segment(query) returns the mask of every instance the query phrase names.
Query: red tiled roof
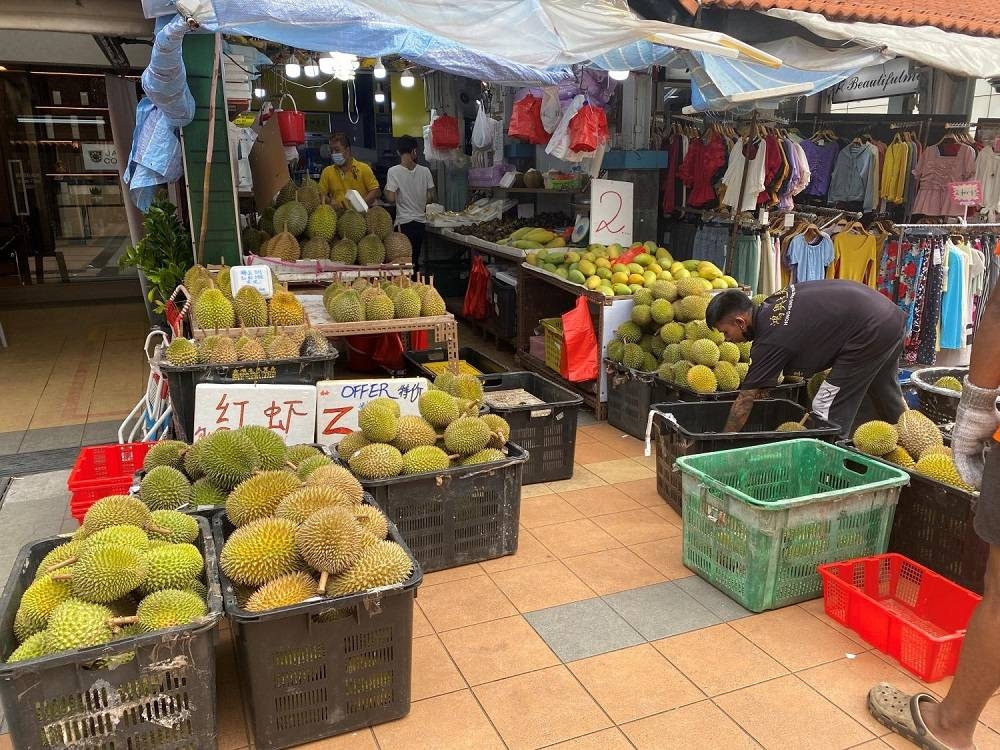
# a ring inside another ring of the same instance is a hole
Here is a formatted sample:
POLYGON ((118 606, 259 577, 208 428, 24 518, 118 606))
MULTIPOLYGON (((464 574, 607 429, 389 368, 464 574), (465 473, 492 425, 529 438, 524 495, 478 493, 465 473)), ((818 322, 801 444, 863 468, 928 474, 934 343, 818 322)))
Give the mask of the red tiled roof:
POLYGON ((860 0, 702 0, 703 6, 739 10, 766 11, 773 8, 802 11, 820 14, 833 21, 859 21, 904 26, 932 26, 948 31, 978 36, 1000 37, 1000 2, 996 0, 898 0, 871 0, 867 2, 860 0))

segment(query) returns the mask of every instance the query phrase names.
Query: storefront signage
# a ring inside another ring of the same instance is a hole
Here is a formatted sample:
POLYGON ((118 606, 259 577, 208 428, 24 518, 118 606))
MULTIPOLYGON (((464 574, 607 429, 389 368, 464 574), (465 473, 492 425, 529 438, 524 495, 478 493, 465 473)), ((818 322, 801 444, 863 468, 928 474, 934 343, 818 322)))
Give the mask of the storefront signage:
POLYGON ((231 292, 234 297, 242 286, 253 286, 268 300, 273 294, 273 278, 269 267, 262 264, 251 266, 235 266, 231 268, 230 275, 231 292))
POLYGON ((616 244, 627 246, 631 244, 633 235, 633 184, 629 182, 597 179, 591 181, 591 198, 590 243, 607 245, 616 244))
POLYGON ((221 430, 232 430, 247 425, 261 425, 281 436, 288 445, 314 442, 316 419, 316 385, 245 384, 235 383, 229 384, 202 383, 195 387, 194 435, 196 439, 221 430))
POLYGON ((964 206, 980 206, 983 202, 982 184, 978 181, 966 181, 964 182, 954 182, 948 183, 948 188, 951 195, 952 201, 964 206))
POLYGON ((920 80, 920 73, 912 69, 910 61, 905 58, 897 58, 883 64, 864 68, 833 88, 832 102, 839 103, 879 98, 914 93, 918 91, 920 80))
POLYGON ((99 171, 103 172, 118 171, 118 159, 117 150, 113 142, 104 142, 90 143, 82 142, 81 147, 84 169, 86 171, 99 171))
POLYGON ((418 402, 420 396, 428 390, 429 384, 426 378, 416 377, 412 378, 347 380, 325 380, 317 383, 316 442, 326 445, 334 445, 351 432, 358 429, 358 410, 371 400, 382 397, 389 398, 396 402, 402 415, 419 415, 418 402))

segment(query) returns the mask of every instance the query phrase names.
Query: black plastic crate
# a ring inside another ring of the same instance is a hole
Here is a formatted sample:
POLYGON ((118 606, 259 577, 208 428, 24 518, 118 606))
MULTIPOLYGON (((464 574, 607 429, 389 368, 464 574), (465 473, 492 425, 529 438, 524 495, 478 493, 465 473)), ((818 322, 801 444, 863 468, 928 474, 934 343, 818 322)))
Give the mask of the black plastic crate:
MULTIPOLYGON (((710 393, 700 393, 689 388, 671 383, 670 386, 675 390, 680 401, 734 401, 741 391, 725 391, 710 393)), ((806 381, 798 381, 778 385, 768 389, 770 395, 773 399, 800 401, 800 394, 805 393, 806 381)))
POLYGON ((604 363, 608 374, 608 394, 607 419, 610 424, 637 438, 644 439, 646 432, 650 407, 653 403, 679 401, 678 393, 675 387, 655 374, 635 371, 606 359, 604 363))
POLYGON ((336 349, 327 354, 290 360, 268 360, 250 361, 224 365, 195 365, 179 367, 161 363, 159 367, 167 379, 173 412, 173 426, 176 438, 189 443, 193 442, 195 400, 196 386, 201 383, 293 384, 310 385, 322 380, 334 378, 334 365, 338 355, 336 349))
POLYGON ((788 400, 769 399, 755 401, 744 430, 735 434, 723 432, 732 406, 732 402, 683 402, 656 404, 650 407, 658 412, 653 419, 657 430, 656 451, 657 492, 677 514, 682 515, 681 475, 673 469, 677 458, 699 454, 795 439, 810 438, 833 442, 839 439, 839 428, 830 422, 811 414, 805 431, 776 432, 775 428, 785 422, 799 422, 806 412, 799 404, 788 400))
MULTIPOLYGON (((902 489, 895 513, 887 551, 899 553, 929 568, 956 583, 979 594, 983 593, 989 546, 976 534, 973 524, 975 515, 973 495, 957 487, 939 482, 925 475, 904 468, 911 476, 910 484, 902 489)), ((857 451, 849 441, 840 441, 837 445, 857 451)))
MULTIPOLYGON (((220 572, 226 613, 231 623, 244 690, 252 711, 255 747, 261 750, 285 748, 401 718, 409 712, 411 700, 413 605, 422 577, 422 570, 394 525, 390 524, 389 538, 403 546, 414 561, 412 576, 401 584, 342 597, 323 599, 259 613, 240 608, 232 582, 220 572)), ((218 551, 233 528, 223 513, 213 519, 213 530, 218 551)))
POLYGON ((567 479, 573 476, 578 413, 582 400, 580 396, 534 373, 526 372, 506 373, 480 376, 485 392, 522 389, 544 401, 545 405, 501 407, 489 406, 491 412, 503 417, 511 426, 511 441, 528 452, 528 459, 523 468, 522 484, 532 484, 567 479))
POLYGON ((514 443, 507 443, 508 457, 503 461, 381 480, 361 480, 363 487, 396 526, 425 572, 451 568, 512 554, 517 551, 523 467, 529 455, 514 443))
MULTIPOLYGON (((19 750, 59 750, 129 748, 148 750, 214 750, 217 746, 215 628, 224 613, 215 546, 208 521, 199 518, 201 534, 196 543, 205 558, 209 616, 200 622, 76 651, 63 652, 23 662, 0 664, 0 695, 13 747, 19 750), (104 666, 107 660, 134 652, 134 658, 116 659, 111 667, 104 666)), ((0 654, 5 660, 14 650, 13 622, 19 602, 46 553, 69 541, 68 537, 54 537, 23 546, 12 569, 0 603, 0 654)))
POLYGON ((489 318, 497 334, 504 338, 512 338, 516 336, 517 330, 517 287, 497 278, 495 274, 491 274, 489 295, 490 299, 489 318))
MULTIPOLYGON (((448 361, 447 349, 443 346, 417 351, 408 351, 404 353, 408 371, 411 375, 426 377, 433 380, 437 373, 433 372, 424 366, 428 363, 440 363, 448 361)), ((485 374, 506 372, 508 368, 474 349, 466 347, 461 347, 458 352, 459 359, 463 360, 485 374)))
POLYGON ((469 281, 471 266, 470 261, 429 261, 421 263, 421 272, 426 276, 433 277, 433 285, 443 298, 464 298, 469 281))

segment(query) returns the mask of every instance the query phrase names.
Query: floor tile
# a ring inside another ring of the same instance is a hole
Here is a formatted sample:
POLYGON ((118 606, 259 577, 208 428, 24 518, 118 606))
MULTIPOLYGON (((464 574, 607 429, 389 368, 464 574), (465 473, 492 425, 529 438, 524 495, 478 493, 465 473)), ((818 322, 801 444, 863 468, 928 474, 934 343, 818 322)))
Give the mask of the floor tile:
POLYGON ((296 746, 296 750, 378 750, 374 735, 371 729, 364 729, 296 746))
POLYGON ((668 582, 605 596, 604 600, 633 627, 648 640, 655 640, 720 623, 720 619, 672 583, 668 582))
POLYGON ((531 530, 548 525, 581 519, 583 516, 574 508, 557 494, 553 493, 527 499, 522 499, 520 513, 520 524, 531 530))
POLYGON ((683 749, 728 750, 759 750, 760 746, 738 725, 712 702, 707 700, 624 725, 621 729, 638 750, 679 750, 683 749))
POLYGON ((611 484, 655 477, 655 473, 638 465, 628 458, 613 460, 607 460, 588 465, 588 469, 599 478, 611 484))
POLYGON ((648 643, 573 662, 567 666, 617 725, 655 714, 704 699, 704 694, 675 667, 664 658, 648 643))
POLYGON ((585 427, 579 428, 577 432, 582 432, 593 437, 602 442, 614 444, 625 439, 633 439, 618 427, 614 427, 609 423, 605 422, 601 422, 597 424, 585 427))
POLYGON ((857 644, 799 608, 792 606, 731 622, 733 627, 790 670, 796 671, 843 658, 848 653, 859 653, 857 644))
POLYGON ((611 726, 610 720, 564 665, 477 686, 473 691, 510 750, 527 750, 541 747, 592 733, 611 726))
POLYGON ((592 656, 643 643, 645 639, 606 603, 601 599, 592 599, 526 614, 525 618, 551 649, 562 661, 567 662, 592 656))
POLYGON ((643 506, 648 507, 662 504, 665 502, 659 495, 657 491, 655 478, 647 478, 638 480, 620 483, 615 484, 616 488, 643 506))
POLYGON ((880 739, 874 739, 856 746, 850 750, 885 750, 891 746, 887 744, 880 739))
POLYGON ((621 547, 621 543, 597 525, 594 519, 582 519, 536 528, 532 532, 537 539, 554 554, 561 558, 566 558, 621 547))
POLYGON ((793 674, 717 697, 713 701, 768 750, 843 750, 873 739, 873 735, 793 674))
POLYGON ((600 487, 561 493, 561 497, 585 517, 591 517, 632 510, 641 509, 641 505, 614 487, 600 487))
POLYGON ((554 492, 562 492, 588 488, 598 486, 605 486, 606 482, 591 472, 585 467, 578 464, 574 464, 574 472, 572 478, 548 483, 547 486, 554 492))
POLYGON ((631 460, 643 468, 653 472, 655 476, 657 468, 655 453, 649 456, 641 455, 631 457, 631 460))
POLYGON ((438 633, 444 631, 517 614, 517 611, 491 579, 485 575, 480 577, 441 584, 420 590, 419 596, 421 609, 431 624, 438 633))
POLYGON ((746 609, 706 581, 697 576, 690 576, 676 582, 677 586, 683 590, 725 622, 750 616, 754 613, 746 609))
POLYGON ((535 484, 523 485, 521 489, 521 497, 523 503, 523 500, 554 493, 544 482, 539 484, 535 484))
POLYGON ((415 701, 464 689, 468 686, 444 646, 435 634, 413 639, 413 659, 411 697, 415 701))
POLYGON ((376 726, 373 730, 381 750, 477 750, 503 750, 504 746, 491 723, 480 707, 474 695, 470 691, 465 690, 412 703, 409 715, 400 720, 376 726))
POLYGON ((493 581, 521 613, 534 611, 594 597, 595 593, 561 562, 555 561, 491 574, 493 581))
POLYGON ((548 746, 545 750, 635 750, 631 744, 617 727, 593 733, 585 736, 548 746))
POLYGON ((433 628, 428 620, 419 606, 419 601, 414 608, 413 615, 413 638, 418 638, 435 633, 433 628))
POLYGON ((494 573, 502 571, 557 560, 556 556, 540 543, 534 535, 524 527, 520 527, 519 532, 517 550, 514 555, 508 555, 491 560, 481 562, 480 566, 488 573, 494 573))
POLYGON ((18 452, 23 453, 60 448, 69 448, 81 446, 85 424, 78 424, 36 429, 29 429, 25 434, 18 452))
POLYGON ((649 509, 644 508, 637 510, 596 517, 593 521, 622 543, 628 545, 676 537, 681 535, 681 530, 668 522, 649 509))
POLYGON ((0 455, 15 454, 18 450, 25 434, 23 430, 8 431, 0 432, 0 455))
POLYGON ((584 465, 592 464, 615 459, 626 458, 624 455, 619 453, 603 443, 597 442, 587 443, 575 445, 574 461, 579 464, 584 465))
POLYGON ((442 633, 441 639, 463 675, 471 686, 557 665, 560 661, 528 622, 520 615, 442 633))
POLYGON ((710 697, 755 684, 787 674, 787 670, 727 624, 721 624, 654 642, 653 646, 710 697))
POLYGON ((423 574, 424 576, 422 586, 424 588, 446 582, 462 580, 482 575, 484 571, 477 562, 472 564, 423 574))
POLYGON ((627 548, 618 548, 565 559, 563 563, 597 594, 604 595, 641 587, 664 581, 664 576, 627 548))
POLYGON ((665 503, 658 505, 648 506, 650 510, 664 520, 680 529, 683 529, 683 521, 681 517, 675 510, 665 503))
POLYGON ((100 421, 96 422, 89 422, 85 425, 81 445, 96 445, 114 443, 118 442, 118 432, 121 422, 119 421, 100 421))
POLYGON ((692 571, 683 565, 683 556, 682 552, 683 544, 681 536, 660 540, 630 546, 629 548, 670 580, 674 580, 694 575, 692 571))
POLYGON ((818 619, 858 644, 860 649, 868 650, 872 648, 858 633, 845 626, 841 625, 825 613, 823 598, 813 600, 801 603, 797 606, 807 612, 818 618, 818 619))

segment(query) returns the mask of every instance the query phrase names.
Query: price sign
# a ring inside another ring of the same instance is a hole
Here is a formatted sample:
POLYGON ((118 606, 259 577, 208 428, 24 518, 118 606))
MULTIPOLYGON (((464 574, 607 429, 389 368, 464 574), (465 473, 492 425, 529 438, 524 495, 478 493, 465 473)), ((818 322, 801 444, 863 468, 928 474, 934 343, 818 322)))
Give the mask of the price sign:
POLYGON ((230 275, 231 291, 234 297, 242 286, 253 286, 266 298, 270 298, 273 294, 273 281, 270 269, 265 264, 250 266, 235 266, 231 268, 230 275))
POLYGON ((631 244, 633 236, 633 184, 628 182, 596 179, 591 181, 591 205, 590 244, 618 244, 626 247, 631 244))
POLYGON ((402 415, 419 415, 418 402, 420 396, 428 390, 429 384, 425 377, 410 378, 353 380, 325 380, 317 383, 316 442, 326 445, 335 445, 346 435, 358 428, 358 410, 371 400, 382 397, 393 399, 398 404, 402 415))
POLYGON ((982 205, 983 197, 981 181, 966 181, 962 182, 952 182, 947 185, 953 201, 966 207, 982 205))
POLYGON ((316 386, 308 385, 246 384, 221 384, 204 383, 196 385, 194 420, 194 438, 199 438, 220 430, 233 430, 245 425, 261 425, 281 436, 288 445, 314 442, 316 419, 316 386))

